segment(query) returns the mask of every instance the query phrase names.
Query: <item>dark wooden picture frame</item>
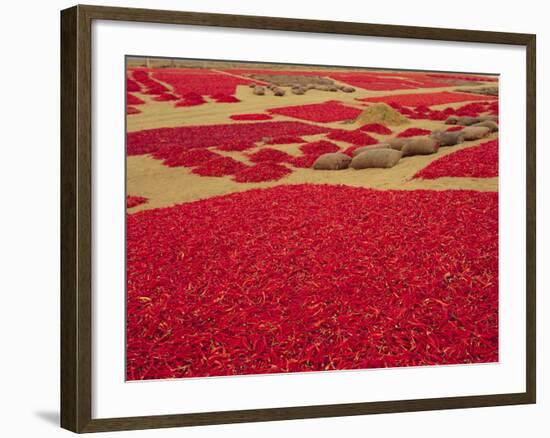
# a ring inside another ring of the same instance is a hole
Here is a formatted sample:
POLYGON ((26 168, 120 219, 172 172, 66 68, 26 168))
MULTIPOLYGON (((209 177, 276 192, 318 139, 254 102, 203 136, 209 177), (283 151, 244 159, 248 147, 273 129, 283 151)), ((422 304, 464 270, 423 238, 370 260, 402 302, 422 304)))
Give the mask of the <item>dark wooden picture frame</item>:
POLYGON ((536 153, 536 36, 524 34, 325 21, 282 18, 87 6, 76 6, 61 12, 61 426, 76 433, 90 432, 265 421, 463 408, 536 403, 536 287, 535 283, 536 153), (526 46, 527 104, 527 131, 526 279, 526 392, 517 393, 313 406, 119 418, 92 419, 92 316, 91 267, 92 227, 91 84, 91 25, 93 20, 107 20, 306 32, 499 44, 526 46))

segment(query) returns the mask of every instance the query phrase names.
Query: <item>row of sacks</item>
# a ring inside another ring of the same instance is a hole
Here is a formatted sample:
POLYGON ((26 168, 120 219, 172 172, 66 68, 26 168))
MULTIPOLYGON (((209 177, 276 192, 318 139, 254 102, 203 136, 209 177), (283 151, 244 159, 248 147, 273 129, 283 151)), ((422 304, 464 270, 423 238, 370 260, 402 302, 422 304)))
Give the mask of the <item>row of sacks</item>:
POLYGON ((486 126, 482 125, 476 126, 469 126, 459 131, 435 131, 428 137, 394 138, 385 143, 359 148, 353 151, 353 158, 341 152, 322 154, 313 164, 313 169, 320 170, 340 170, 350 167, 355 169, 378 168, 390 168, 396 165, 402 157, 418 155, 429 155, 438 152, 440 147, 457 145, 467 141, 481 140, 499 129, 495 122, 489 122, 494 125, 486 126))
POLYGON ((458 116, 452 116, 446 119, 445 124, 451 125, 474 126, 483 126, 492 127, 496 126, 498 128, 497 121, 498 123, 498 116, 489 115, 475 117, 465 116, 462 117, 458 116))
MULTIPOLYGON (((305 94, 309 90, 314 89, 324 91, 329 91, 334 92, 341 91, 347 93, 351 93, 355 91, 353 87, 335 84, 327 85, 321 85, 310 84, 306 85, 297 85, 291 87, 291 92, 297 95, 301 95, 305 94)), ((275 96, 284 96, 286 92, 284 89, 279 86, 271 84, 266 87, 260 85, 252 84, 250 86, 253 90, 253 94, 257 95, 262 96, 266 94, 266 88, 272 91, 275 96)))

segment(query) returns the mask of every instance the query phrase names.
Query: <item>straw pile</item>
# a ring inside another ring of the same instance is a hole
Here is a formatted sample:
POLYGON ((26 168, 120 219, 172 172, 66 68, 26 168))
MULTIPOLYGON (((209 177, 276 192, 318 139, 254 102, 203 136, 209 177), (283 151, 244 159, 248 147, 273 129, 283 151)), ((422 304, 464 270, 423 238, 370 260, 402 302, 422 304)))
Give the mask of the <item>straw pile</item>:
POLYGON ((365 108, 359 116, 355 119, 355 123, 363 124, 372 123, 380 123, 386 125, 401 125, 410 123, 408 119, 396 110, 384 103, 377 103, 365 108))

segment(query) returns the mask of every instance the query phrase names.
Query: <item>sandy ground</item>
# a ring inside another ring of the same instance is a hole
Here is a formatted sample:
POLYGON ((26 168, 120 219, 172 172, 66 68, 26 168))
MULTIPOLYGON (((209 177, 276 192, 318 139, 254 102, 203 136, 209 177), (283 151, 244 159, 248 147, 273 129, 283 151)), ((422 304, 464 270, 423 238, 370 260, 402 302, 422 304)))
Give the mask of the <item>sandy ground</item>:
MULTIPOLYGON (((160 207, 261 187, 269 187, 285 184, 315 183, 320 184, 343 184, 367 188, 408 190, 419 189, 445 190, 450 189, 468 189, 484 191, 498 191, 498 178, 441 178, 434 180, 412 179, 414 174, 435 160, 461 149, 468 148, 498 137, 497 133, 481 141, 467 142, 457 146, 441 148, 437 154, 404 158, 392 169, 379 169, 328 171, 317 171, 310 169, 298 169, 290 167, 294 172, 279 181, 256 183, 239 183, 232 181, 230 177, 204 177, 191 173, 191 169, 181 167, 175 168, 165 167, 162 162, 146 155, 127 157, 127 194, 148 197, 150 202, 128 210, 132 212, 160 207)), ((236 95, 242 102, 236 103, 209 103, 194 107, 174 108, 173 102, 154 102, 149 96, 137 94, 147 103, 138 107, 143 113, 127 117, 127 132, 154 128, 193 125, 233 123, 229 115, 260 112, 280 106, 296 105, 322 102, 334 99, 359 108, 363 108, 359 98, 393 94, 452 91, 462 87, 454 86, 439 88, 387 91, 374 91, 358 90, 354 93, 330 92, 311 90, 304 95, 295 95, 288 93, 282 97, 270 95, 256 96, 248 86, 239 86, 236 95)), ((447 128, 441 121, 414 120, 410 124, 392 128, 397 133, 411 126, 433 130, 447 128)), ((270 146, 296 156, 301 155, 298 144, 270 146)), ((216 150, 217 153, 227 155, 241 161, 249 162, 243 152, 223 152, 216 150)), ((318 125, 354 130, 355 125, 337 122, 318 125)), ((272 120, 298 120, 283 116, 275 116, 272 120)), ((324 137, 323 135, 303 137, 309 141, 324 137)), ((393 136, 372 135, 382 141, 393 136)), ((348 143, 336 142, 343 148, 349 147, 348 143)), ((440 107, 462 106, 463 102, 440 107)), ((480 83, 478 87, 484 87, 486 83, 480 83)))

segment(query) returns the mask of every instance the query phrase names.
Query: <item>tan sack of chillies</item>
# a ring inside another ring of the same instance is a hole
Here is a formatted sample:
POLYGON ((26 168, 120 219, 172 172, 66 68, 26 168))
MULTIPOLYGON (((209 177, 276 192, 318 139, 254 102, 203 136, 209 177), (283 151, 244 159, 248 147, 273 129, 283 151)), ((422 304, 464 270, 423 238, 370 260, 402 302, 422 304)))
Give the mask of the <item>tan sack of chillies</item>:
POLYGON ((450 116, 445 122, 445 124, 468 126, 476 123, 480 121, 480 119, 476 117, 472 117, 466 116, 462 117, 450 116))
POLYGON ((401 151, 404 145, 412 139, 410 138, 402 138, 396 137, 389 140, 388 139, 388 143, 392 149, 396 150, 401 151))
POLYGON ((380 168, 390 168, 396 165, 399 161, 402 155, 400 151, 389 149, 377 149, 365 151, 355 156, 351 162, 350 167, 355 169, 380 168))
POLYGON ((420 138, 415 138, 411 140, 406 142, 401 151, 403 156, 426 155, 432 154, 438 152, 440 144, 437 140, 432 138, 426 137, 422 137, 420 138))
POLYGON ((392 149, 390 145, 387 143, 380 143, 374 145, 364 146, 357 149, 353 150, 352 154, 354 157, 358 155, 363 152, 370 150, 383 149, 392 149))
POLYGON ((470 126, 475 127, 486 127, 490 129, 492 133, 493 132, 497 132, 498 130, 498 125, 496 122, 489 120, 485 120, 487 121, 481 121, 470 126))
POLYGON ((258 86, 254 86, 253 90, 253 94, 261 96, 265 95, 265 88, 263 87, 258 86))
POLYGON ((348 169, 349 165, 352 160, 350 156, 339 152, 333 153, 327 153, 319 156, 313 164, 313 169, 318 170, 335 170, 348 169))
POLYGON ((440 131, 436 130, 429 136, 438 141, 441 147, 446 146, 453 146, 462 143, 464 140, 464 135, 463 131, 440 131))
POLYGON ((494 115, 481 115, 483 116, 479 116, 478 118, 480 122, 488 121, 492 121, 498 123, 498 116, 494 115))
POLYGON ((480 139, 487 137, 490 133, 491 131, 489 128, 480 126, 474 127, 475 126, 471 126, 464 128, 463 132, 464 134, 464 139, 467 141, 472 141, 480 139))

